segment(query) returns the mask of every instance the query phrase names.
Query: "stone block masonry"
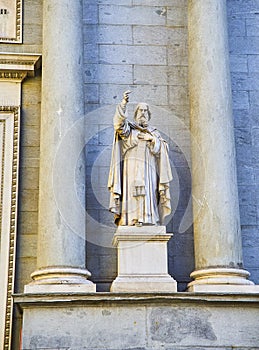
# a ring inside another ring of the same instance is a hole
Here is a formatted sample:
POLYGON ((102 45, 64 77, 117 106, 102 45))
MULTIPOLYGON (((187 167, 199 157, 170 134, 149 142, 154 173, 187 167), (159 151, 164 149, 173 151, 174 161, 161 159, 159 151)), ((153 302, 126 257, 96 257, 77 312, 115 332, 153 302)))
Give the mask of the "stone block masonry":
POLYGON ((259 1, 245 1, 227 0, 228 12, 229 35, 230 51, 230 65, 232 81, 233 105, 233 113, 235 126, 237 161, 237 170, 239 190, 239 198, 243 244, 244 265, 251 274, 251 279, 258 284, 259 282, 258 270, 259 264, 258 258, 259 242, 254 238, 258 236, 259 222, 259 202, 256 193, 259 186, 259 179, 255 176, 258 172, 259 155, 258 150, 258 136, 257 138, 259 107, 258 101, 259 91, 259 5, 259 1))
POLYGON ((152 295, 147 293, 135 295, 125 293, 117 295, 99 293, 95 295, 81 296, 76 295, 60 296, 51 299, 46 295, 42 300, 38 296, 16 297, 16 301, 23 309, 24 325, 22 345, 24 350, 43 349, 80 349, 91 350, 95 349, 112 350, 130 349, 149 350, 161 349, 180 350, 213 350, 220 349, 224 350, 239 349, 253 350, 258 349, 258 312, 255 306, 258 301, 258 296, 250 297, 240 295, 228 296, 224 295, 208 296, 200 296, 180 293, 176 295, 152 295))
POLYGON ((85 75, 86 90, 94 89, 95 98, 93 102, 97 108, 101 105, 113 102, 101 97, 104 90, 97 92, 95 87, 89 86, 93 81, 98 84, 115 84, 115 79, 118 86, 114 88, 119 97, 123 91, 123 87, 119 84, 125 84, 125 87, 143 85, 143 77, 139 78, 135 74, 144 68, 156 71, 158 66, 162 66, 166 68, 160 76, 147 73, 145 84, 160 86, 167 91, 161 103, 170 108, 170 103, 168 99, 169 87, 176 85, 187 85, 187 76, 176 79, 169 79, 172 65, 179 69, 187 66, 186 56, 187 52, 187 1, 166 1, 160 2, 156 1, 144 2, 121 1, 117 2, 112 1, 84 1, 84 21, 85 63, 87 68, 85 75), (88 64, 96 65, 90 70, 88 64), (125 66, 128 72, 125 77, 125 66), (175 15, 181 13, 181 16, 175 15), (98 73, 98 79, 95 78, 98 73))

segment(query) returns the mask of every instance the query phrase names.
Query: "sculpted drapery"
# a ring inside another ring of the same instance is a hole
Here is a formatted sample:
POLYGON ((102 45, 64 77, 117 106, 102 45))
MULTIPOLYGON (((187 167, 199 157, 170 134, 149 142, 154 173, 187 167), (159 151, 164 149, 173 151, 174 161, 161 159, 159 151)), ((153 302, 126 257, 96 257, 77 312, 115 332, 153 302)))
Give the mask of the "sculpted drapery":
POLYGON ((168 154, 168 146, 165 140, 163 140, 156 128, 148 126, 148 122, 151 116, 148 105, 144 103, 138 104, 135 114, 135 122, 129 121, 126 116, 126 108, 129 92, 125 92, 122 102, 117 106, 114 118, 114 127, 115 131, 112 154, 108 186, 110 193, 110 203, 109 210, 114 213, 115 223, 119 225, 139 226, 144 225, 159 225, 163 223, 165 217, 171 213, 169 183, 172 179, 171 169, 168 154))

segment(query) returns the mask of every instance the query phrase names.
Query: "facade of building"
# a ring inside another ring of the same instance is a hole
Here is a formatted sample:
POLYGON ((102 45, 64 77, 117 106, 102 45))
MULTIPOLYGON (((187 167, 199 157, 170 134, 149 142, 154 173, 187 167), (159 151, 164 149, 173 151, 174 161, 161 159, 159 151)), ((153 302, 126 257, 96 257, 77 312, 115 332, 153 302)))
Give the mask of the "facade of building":
POLYGON ((1 168, 0 273, 2 281, 0 288, 0 343, 3 349, 139 349, 144 350, 165 349, 169 350, 188 349, 259 349, 258 323, 259 275, 259 123, 259 0, 0 0, 0 114, 1 168), (174 234, 168 244, 168 268, 178 285, 178 293, 110 293, 110 287, 117 275, 117 253, 111 242, 116 229, 110 212, 107 186, 113 138, 113 114, 125 90, 131 90, 129 109, 130 119, 137 103, 143 101, 150 105, 153 125, 157 127, 168 142, 173 179, 171 187, 172 213, 166 223, 167 231, 174 234))

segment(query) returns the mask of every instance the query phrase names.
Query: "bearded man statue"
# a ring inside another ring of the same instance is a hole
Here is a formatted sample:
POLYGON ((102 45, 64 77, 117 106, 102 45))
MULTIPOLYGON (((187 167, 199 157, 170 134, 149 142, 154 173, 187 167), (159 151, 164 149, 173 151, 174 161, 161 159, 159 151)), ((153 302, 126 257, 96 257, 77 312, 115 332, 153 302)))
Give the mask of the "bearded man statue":
POLYGON ((168 153, 168 144, 161 136, 157 129, 148 125, 151 115, 148 104, 144 103, 139 103, 136 108, 134 115, 134 122, 128 121, 126 108, 129 100, 129 95, 130 91, 126 91, 123 96, 122 102, 117 106, 114 118, 114 127, 115 131, 112 154, 108 185, 110 193, 110 203, 109 210, 114 213, 115 223, 120 226, 162 225, 166 216, 168 216, 171 212, 170 193, 169 184, 172 179, 172 175, 168 153))

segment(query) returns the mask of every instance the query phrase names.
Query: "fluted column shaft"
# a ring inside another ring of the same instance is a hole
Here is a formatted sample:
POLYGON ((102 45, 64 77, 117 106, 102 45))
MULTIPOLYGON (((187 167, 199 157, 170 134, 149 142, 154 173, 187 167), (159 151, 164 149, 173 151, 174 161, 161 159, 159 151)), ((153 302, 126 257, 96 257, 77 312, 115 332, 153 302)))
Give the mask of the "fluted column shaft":
POLYGON ((192 147, 192 158, 193 170, 192 174, 193 188, 195 263, 197 269, 190 275, 196 280, 189 284, 189 290, 195 291, 202 290, 206 291, 206 285, 218 285, 237 284, 250 284, 247 278, 249 274, 242 267, 242 253, 235 157, 235 148, 233 128, 231 86, 229 70, 226 6, 226 0, 189 0, 188 15, 189 49, 189 82, 192 147))
POLYGON ((85 177, 83 163, 79 171, 75 169, 74 156, 79 157, 84 145, 83 128, 79 127, 76 133, 72 133, 75 123, 82 123, 84 111, 83 76, 82 72, 83 58, 82 19, 82 0, 43 0, 43 57, 42 80, 42 104, 40 152, 39 211, 38 253, 37 258, 38 270, 31 275, 35 282, 29 288, 34 288, 36 284, 47 284, 51 285, 60 284, 84 284, 93 291, 93 284, 86 279, 90 274, 85 268, 85 222, 84 217, 75 204, 75 189, 69 188, 70 185, 79 188, 81 199, 84 199, 84 185, 85 177), (71 217, 73 222, 77 222, 80 232, 71 227, 71 217), (69 208, 69 212, 64 211, 63 208, 69 208), (76 172, 76 180, 72 179, 76 172), (70 132, 72 137, 66 137, 70 132))

